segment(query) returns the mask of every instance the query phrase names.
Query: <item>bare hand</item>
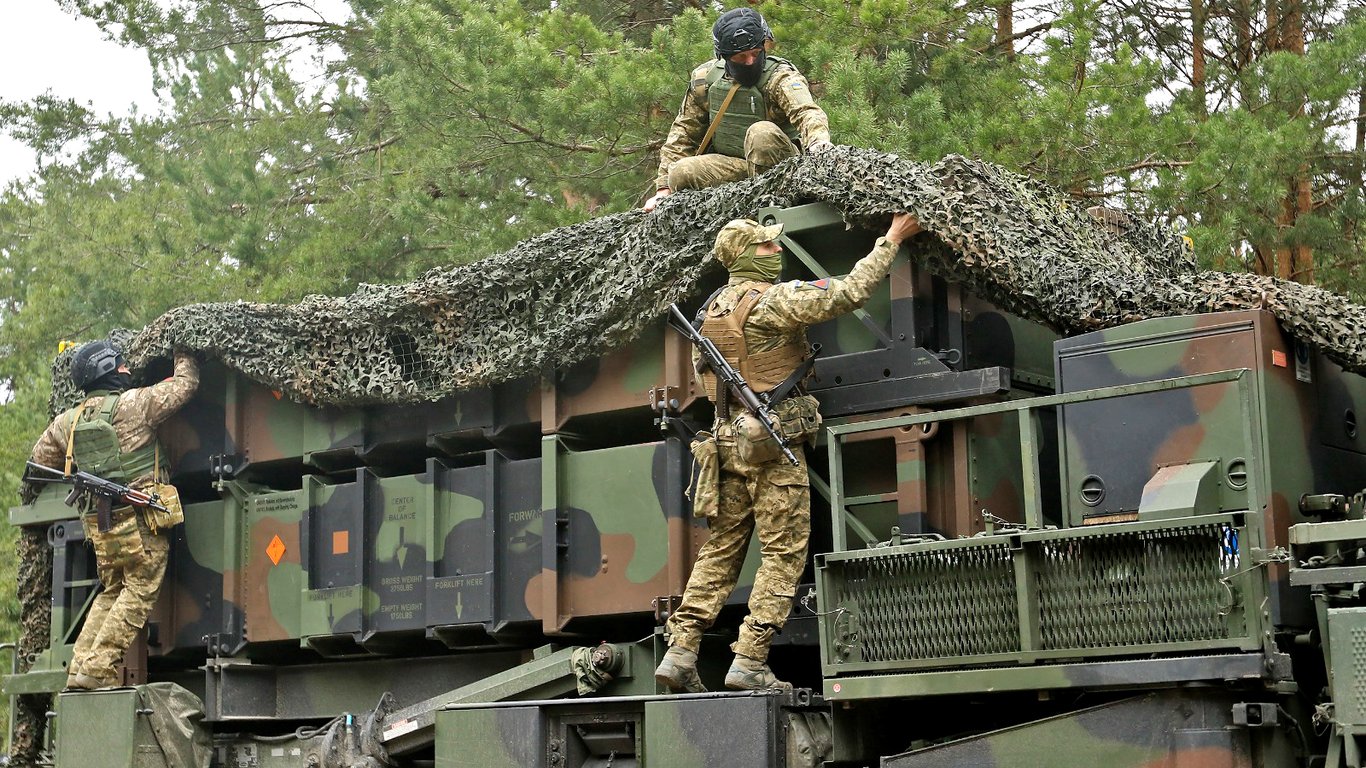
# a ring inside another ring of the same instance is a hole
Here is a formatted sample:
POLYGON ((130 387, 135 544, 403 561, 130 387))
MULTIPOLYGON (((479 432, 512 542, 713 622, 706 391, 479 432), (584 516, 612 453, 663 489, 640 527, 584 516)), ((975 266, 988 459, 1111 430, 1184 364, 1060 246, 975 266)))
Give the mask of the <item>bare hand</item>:
POLYGON ((898 244, 922 231, 922 228, 916 218, 910 214, 902 212, 894 215, 890 226, 885 236, 886 239, 898 244))
POLYGON ((657 190, 656 194, 647 200, 643 206, 643 210, 647 212, 652 212, 660 201, 671 193, 670 188, 662 188, 657 190))

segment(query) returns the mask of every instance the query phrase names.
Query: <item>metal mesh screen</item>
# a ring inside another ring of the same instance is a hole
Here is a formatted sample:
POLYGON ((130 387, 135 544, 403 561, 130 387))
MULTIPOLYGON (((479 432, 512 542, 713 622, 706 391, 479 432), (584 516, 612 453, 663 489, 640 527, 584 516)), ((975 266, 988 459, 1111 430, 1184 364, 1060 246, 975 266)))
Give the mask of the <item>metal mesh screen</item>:
POLYGON ((1230 636, 1225 614, 1230 593, 1219 580, 1236 559, 1229 554, 1228 526, 1203 526, 1040 542, 1036 556, 1041 641, 1044 649, 1094 648, 1221 639, 1230 636))
POLYGON ((1240 584, 1225 581, 1239 570, 1239 530, 1223 522, 1096 535, 1093 531, 1027 540, 1012 550, 1004 540, 976 546, 892 552, 827 565, 836 604, 848 611, 853 645, 861 653, 855 663, 908 662, 1005 654, 1143 647, 1145 652, 1166 644, 1235 641, 1243 634, 1227 616, 1240 584), (1023 637, 1037 630, 1037 640, 1026 646, 1023 637), (1030 586, 1022 588, 1018 573, 1027 573, 1030 586), (1021 615, 1031 622, 1022 630, 1021 615))
POLYGON ((848 563, 840 605, 857 605, 863 661, 881 661, 1004 653, 1019 650, 1019 628, 1011 552, 1002 544, 994 546, 922 553, 900 553, 879 558, 848 563))

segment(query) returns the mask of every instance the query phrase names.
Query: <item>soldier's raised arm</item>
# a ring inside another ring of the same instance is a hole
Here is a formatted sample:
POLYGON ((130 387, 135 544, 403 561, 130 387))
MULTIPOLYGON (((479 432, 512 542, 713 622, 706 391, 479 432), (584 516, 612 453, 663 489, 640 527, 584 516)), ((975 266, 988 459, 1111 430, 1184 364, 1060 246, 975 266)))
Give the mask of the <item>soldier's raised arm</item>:
POLYGON ((751 323, 777 330, 791 330, 829 320, 860 307, 868 301, 874 288, 886 275, 901 243, 921 230, 918 220, 906 212, 895 215, 885 235, 877 240, 871 252, 857 262, 848 275, 813 281, 791 281, 777 285, 766 293, 751 315, 751 323))
POLYGON ((186 352, 176 351, 174 358, 174 372, 171 377, 151 385, 128 391, 124 396, 125 402, 120 407, 130 409, 134 412, 140 414, 148 428, 154 428, 166 420, 193 397, 199 382, 199 371, 194 357, 186 352))

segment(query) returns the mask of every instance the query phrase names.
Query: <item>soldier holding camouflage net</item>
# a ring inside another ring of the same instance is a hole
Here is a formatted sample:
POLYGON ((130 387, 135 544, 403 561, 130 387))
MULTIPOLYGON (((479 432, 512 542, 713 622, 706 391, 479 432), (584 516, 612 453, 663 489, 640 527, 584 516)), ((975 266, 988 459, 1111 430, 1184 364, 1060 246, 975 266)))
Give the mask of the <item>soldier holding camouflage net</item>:
POLYGON ((655 194, 643 207, 651 212, 662 198, 677 190, 705 188, 761 174, 777 163, 799 154, 799 146, 814 154, 831 147, 828 116, 813 100, 807 81, 790 62, 767 54, 774 41, 770 28, 759 13, 749 8, 739 8, 724 13, 713 26, 714 59, 694 68, 683 103, 660 152, 655 194))
POLYGON ((888 231, 846 277, 774 284, 782 268, 781 225, 765 227, 749 219, 730 221, 718 234, 713 253, 729 272, 730 280, 703 308, 701 330, 757 393, 767 393, 774 401, 779 430, 798 456, 799 466, 793 466, 725 388, 710 371, 699 371, 699 379, 718 409, 713 433, 700 432, 692 448, 701 470, 694 498, 694 515, 707 516, 711 535, 699 552, 681 603, 668 619, 669 649, 655 673, 657 682, 675 691, 704 692, 695 666, 702 633, 711 626, 736 583, 752 533, 757 532, 761 561, 738 639, 731 647, 736 656, 725 678, 726 687, 740 690, 791 689, 791 685, 777 678, 766 663, 770 644, 785 622, 805 563, 810 529, 810 500, 807 469, 800 443, 814 439, 820 423, 816 400, 795 387, 806 370, 806 327, 835 318, 864 305, 889 269, 900 243, 921 230, 916 218, 904 213, 895 216, 888 231))
MULTIPOLYGON (((57 416, 33 447, 32 462, 70 473, 72 466, 138 490, 149 489, 167 476, 165 457, 155 433, 158 426, 182 407, 196 391, 200 374, 192 356, 176 352, 173 377, 148 387, 132 388, 130 373, 122 354, 105 340, 85 344, 72 355, 71 379, 88 397, 83 403, 57 416)), ((169 541, 157 524, 175 523, 153 515, 149 507, 116 506, 109 515, 107 530, 102 530, 89 500, 83 503, 82 521, 86 536, 95 548, 98 573, 103 589, 93 602, 75 646, 66 689, 95 689, 117 685, 116 667, 147 618, 156 599, 167 564, 169 541)), ((174 491, 168 485, 157 488, 168 497, 174 491)), ((173 503, 162 503, 178 512, 178 499, 173 503)))

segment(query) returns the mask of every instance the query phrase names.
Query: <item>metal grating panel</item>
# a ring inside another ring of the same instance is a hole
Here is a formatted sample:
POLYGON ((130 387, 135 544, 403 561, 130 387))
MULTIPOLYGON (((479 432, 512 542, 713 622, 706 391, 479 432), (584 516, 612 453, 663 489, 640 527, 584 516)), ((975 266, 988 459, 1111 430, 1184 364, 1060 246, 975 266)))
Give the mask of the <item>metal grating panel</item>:
POLYGON ((1334 719, 1339 725, 1359 728, 1366 725, 1366 608, 1343 608, 1328 610, 1328 627, 1331 691, 1335 707, 1334 719))
POLYGON ((1240 565, 1240 537, 1245 530, 1224 521, 1110 530, 1035 531, 1016 536, 918 546, 827 562, 824 576, 841 616, 834 620, 828 648, 835 663, 865 668, 900 664, 923 668, 974 662, 997 663, 1013 656, 1021 661, 1041 661, 1049 656, 1122 655, 1128 648, 1138 653, 1238 646, 1254 633, 1240 607, 1249 571, 1240 565))
POLYGON ((847 563, 839 604, 857 607, 863 661, 876 661, 933 658, 1013 652, 1019 650, 1019 628, 1011 552, 1003 545, 914 553, 902 553, 847 563))
POLYGON ((1036 556, 1040 633, 1043 649, 1100 648, 1224 639, 1231 635, 1226 617, 1230 592, 1219 580, 1236 564, 1236 532, 1225 525, 1200 526, 1038 542, 1036 556))

